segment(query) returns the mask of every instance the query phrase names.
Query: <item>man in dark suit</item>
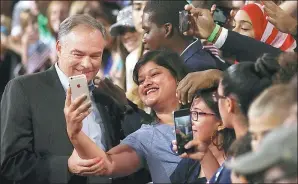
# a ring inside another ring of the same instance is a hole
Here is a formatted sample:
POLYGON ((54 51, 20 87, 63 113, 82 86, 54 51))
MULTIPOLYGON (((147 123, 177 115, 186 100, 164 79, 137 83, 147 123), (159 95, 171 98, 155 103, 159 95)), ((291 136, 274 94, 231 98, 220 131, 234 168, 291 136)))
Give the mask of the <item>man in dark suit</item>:
POLYGON ((6 87, 1 103, 1 174, 7 179, 16 183, 27 184, 67 183, 71 184, 76 183, 82 184, 87 183, 144 183, 149 181, 146 174, 140 176, 141 180, 128 180, 136 177, 113 179, 101 177, 89 176, 96 175, 96 169, 99 163, 99 159, 84 160, 73 154, 73 147, 68 138, 66 131, 66 124, 63 111, 66 93, 69 84, 68 77, 83 74, 86 76, 91 94, 90 115, 83 120, 86 133, 96 144, 106 150, 120 143, 120 140, 124 138, 126 134, 133 132, 141 126, 140 119, 135 119, 131 114, 132 120, 123 121, 124 111, 108 96, 103 94, 99 89, 95 88, 92 81, 99 70, 101 65, 102 55, 105 44, 105 30, 103 26, 94 19, 89 16, 83 15, 76 15, 68 18, 62 22, 59 29, 57 45, 56 45, 59 61, 47 71, 31 75, 24 76, 11 80, 6 87), (126 127, 132 127, 129 131, 126 127))
POLYGON ((156 0, 154 1, 148 1, 144 9, 142 20, 142 27, 145 33, 143 38, 144 48, 148 50, 169 49, 179 54, 183 60, 185 64, 191 72, 199 71, 203 71, 209 69, 222 69, 223 65, 221 61, 217 58, 213 57, 209 52, 204 49, 202 44, 199 39, 194 40, 193 36, 186 36, 182 34, 179 30, 179 11, 184 10, 184 5, 187 4, 187 1, 174 1, 156 0))

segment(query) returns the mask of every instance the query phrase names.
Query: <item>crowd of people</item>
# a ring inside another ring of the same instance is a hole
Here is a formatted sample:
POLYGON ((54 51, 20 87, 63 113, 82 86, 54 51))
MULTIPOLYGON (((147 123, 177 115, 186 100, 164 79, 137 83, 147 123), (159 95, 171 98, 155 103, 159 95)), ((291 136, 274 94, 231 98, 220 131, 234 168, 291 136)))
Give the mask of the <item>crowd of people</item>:
POLYGON ((0 67, 1 165, 0 173, 1 183, 39 184, 66 183, 70 184, 113 183, 277 183, 298 183, 297 168, 297 1, 213 1, 183 0, 171 1, 163 0, 101 1, 22 1, 1 3, 1 54, 0 67), (194 139, 183 146, 190 151, 179 154, 173 113, 182 109, 188 109, 194 139), (90 101, 86 103, 87 94, 72 100, 72 91, 69 84, 69 76, 86 75, 90 94, 90 101), (184 10, 188 12, 185 32, 181 31, 179 12, 184 10))

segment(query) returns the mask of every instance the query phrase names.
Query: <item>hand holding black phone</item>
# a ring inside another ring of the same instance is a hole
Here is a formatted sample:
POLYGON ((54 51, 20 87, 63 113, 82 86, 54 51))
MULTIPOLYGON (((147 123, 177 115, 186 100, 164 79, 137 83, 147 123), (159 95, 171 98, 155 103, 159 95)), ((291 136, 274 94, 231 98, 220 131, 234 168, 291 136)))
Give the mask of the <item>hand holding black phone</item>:
POLYGON ((185 149, 184 147, 189 141, 193 140, 192 124, 191 121, 190 114, 190 110, 188 109, 183 109, 174 112, 175 131, 176 137, 178 154, 180 155, 186 152, 186 153, 193 152, 194 149, 193 148, 189 149, 185 149))
POLYGON ((189 12, 185 10, 181 11, 179 11, 179 30, 182 34, 183 33, 189 30, 189 19, 188 15, 189 17, 189 12))

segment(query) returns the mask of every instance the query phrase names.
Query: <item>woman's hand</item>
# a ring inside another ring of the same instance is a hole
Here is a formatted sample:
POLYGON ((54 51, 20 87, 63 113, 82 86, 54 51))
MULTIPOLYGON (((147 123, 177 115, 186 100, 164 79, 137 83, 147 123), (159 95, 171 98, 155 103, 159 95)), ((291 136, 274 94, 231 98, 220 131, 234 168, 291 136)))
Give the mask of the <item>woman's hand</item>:
POLYGON ((72 154, 68 160, 68 166, 69 170, 71 173, 83 176, 93 176, 104 175, 108 175, 108 169, 105 159, 99 158, 101 157, 97 157, 93 159, 83 159, 79 157, 79 156, 75 149, 72 154))
MULTIPOLYGON (((192 153, 184 153, 179 157, 186 158, 190 158, 192 159, 201 161, 204 157, 207 152, 209 151, 208 146, 207 144, 200 141, 196 139, 189 142, 185 145, 185 149, 189 149, 193 147, 195 151, 192 153)), ((175 140, 172 141, 173 147, 173 151, 177 152, 177 141, 175 140)))
POLYGON ((87 98, 87 96, 85 95, 81 95, 83 96, 79 97, 72 102, 71 99, 71 91, 70 86, 67 91, 67 93, 65 103, 64 111, 66 122, 67 128, 67 132, 70 139, 72 139, 81 131, 82 127, 82 123, 83 119, 89 115, 91 111, 91 102, 87 103, 84 103, 87 98))

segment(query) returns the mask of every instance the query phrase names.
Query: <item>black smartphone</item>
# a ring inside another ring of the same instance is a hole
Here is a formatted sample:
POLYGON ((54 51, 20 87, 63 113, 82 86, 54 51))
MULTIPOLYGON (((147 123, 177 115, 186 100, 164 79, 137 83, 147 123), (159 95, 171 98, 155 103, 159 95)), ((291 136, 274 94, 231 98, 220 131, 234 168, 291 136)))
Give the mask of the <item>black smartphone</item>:
POLYGON ((228 19, 229 14, 231 9, 223 7, 218 6, 218 8, 217 6, 213 14, 213 18, 215 23, 221 26, 224 26, 226 23, 228 19))
POLYGON ((185 152, 193 152, 193 148, 189 149, 185 149, 184 147, 189 141, 193 140, 192 124, 191 122, 190 113, 190 109, 183 109, 181 110, 175 111, 174 114, 175 131, 177 144, 177 150, 179 155, 185 152))
POLYGON ((182 34, 183 33, 189 30, 189 26, 188 21, 189 19, 188 18, 189 12, 185 10, 181 11, 179 11, 179 30, 182 34))

